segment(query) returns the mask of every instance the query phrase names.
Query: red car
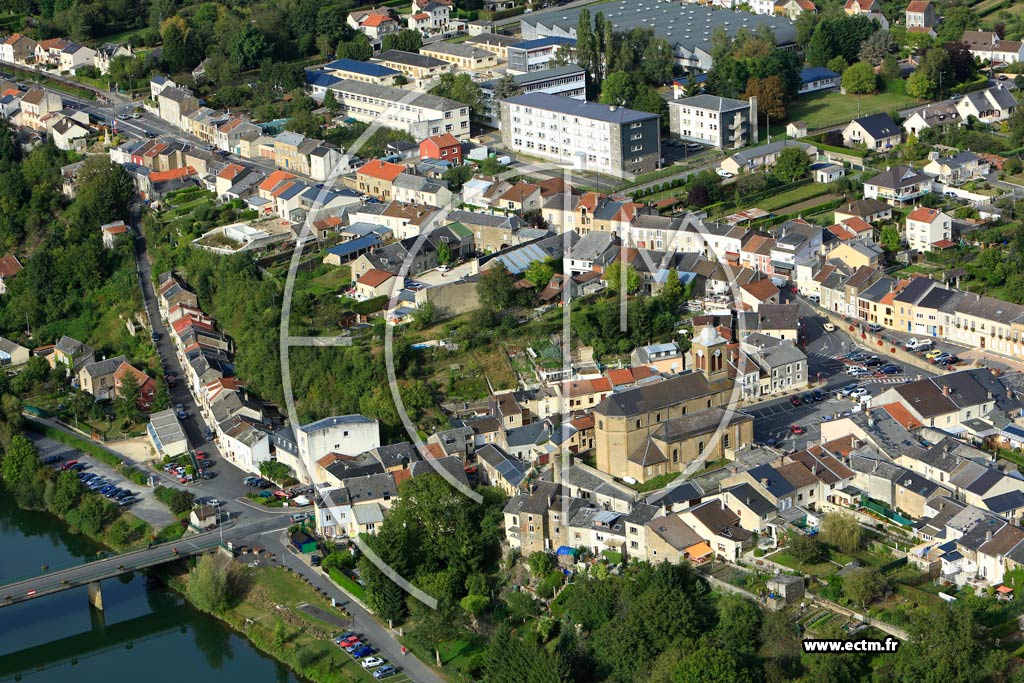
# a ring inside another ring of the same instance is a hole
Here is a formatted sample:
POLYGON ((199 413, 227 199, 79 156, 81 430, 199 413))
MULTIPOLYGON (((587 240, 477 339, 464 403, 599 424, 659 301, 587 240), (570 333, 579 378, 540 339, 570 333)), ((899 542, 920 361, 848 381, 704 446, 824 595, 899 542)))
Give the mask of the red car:
POLYGON ((338 643, 339 647, 344 648, 355 644, 361 642, 359 636, 351 636, 343 640, 338 643))
POLYGON ((790 397, 789 401, 794 407, 798 407, 802 405, 802 402, 799 396, 793 396, 791 397, 790 397))
POLYGON ((72 460, 65 462, 60 468, 61 471, 64 471, 77 464, 79 462, 76 460, 72 460))
POLYGON ((790 430, 792 434, 798 435, 802 435, 806 433, 806 429, 800 426, 796 425, 791 425, 790 430))

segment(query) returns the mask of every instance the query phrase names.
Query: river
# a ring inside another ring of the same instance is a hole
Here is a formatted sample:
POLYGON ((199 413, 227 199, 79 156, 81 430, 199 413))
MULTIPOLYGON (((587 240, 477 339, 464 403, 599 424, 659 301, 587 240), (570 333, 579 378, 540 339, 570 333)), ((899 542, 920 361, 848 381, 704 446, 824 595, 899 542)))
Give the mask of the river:
MULTIPOLYGON (((0 680, 22 680, 34 683, 92 683, 141 680, 147 683, 201 683, 230 680, 247 680, 259 682, 298 683, 299 679, 284 666, 267 657, 220 622, 191 608, 178 594, 141 574, 103 582, 104 612, 97 612, 88 606, 85 587, 0 609, 0 680)), ((0 494, 0 583, 6 583, 39 571, 43 564, 55 568, 80 563, 101 549, 88 539, 70 533, 61 521, 49 514, 19 510, 9 496, 0 494)))

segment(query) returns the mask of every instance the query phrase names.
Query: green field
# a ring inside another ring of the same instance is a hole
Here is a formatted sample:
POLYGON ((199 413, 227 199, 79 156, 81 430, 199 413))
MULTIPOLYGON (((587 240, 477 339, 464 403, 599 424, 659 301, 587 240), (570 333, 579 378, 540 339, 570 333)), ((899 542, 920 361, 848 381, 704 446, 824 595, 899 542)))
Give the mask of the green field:
POLYGON ((917 100, 908 96, 886 93, 859 96, 845 95, 838 92, 824 92, 798 97, 789 109, 789 121, 804 121, 811 130, 839 125, 861 116, 904 108, 917 104, 917 100))
POLYGON ((766 211, 772 211, 828 193, 828 186, 817 183, 810 183, 781 193, 770 196, 761 201, 756 203, 756 206, 766 211))

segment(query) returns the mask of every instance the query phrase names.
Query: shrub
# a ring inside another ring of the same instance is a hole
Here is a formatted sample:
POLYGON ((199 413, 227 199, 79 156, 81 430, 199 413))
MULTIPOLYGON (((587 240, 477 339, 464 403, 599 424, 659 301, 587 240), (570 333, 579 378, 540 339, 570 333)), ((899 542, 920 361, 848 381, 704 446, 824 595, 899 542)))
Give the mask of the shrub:
POLYGON ((176 514, 180 514, 189 510, 192 508, 195 497, 192 493, 179 489, 161 486, 157 486, 154 490, 154 494, 157 499, 169 507, 172 513, 176 514))

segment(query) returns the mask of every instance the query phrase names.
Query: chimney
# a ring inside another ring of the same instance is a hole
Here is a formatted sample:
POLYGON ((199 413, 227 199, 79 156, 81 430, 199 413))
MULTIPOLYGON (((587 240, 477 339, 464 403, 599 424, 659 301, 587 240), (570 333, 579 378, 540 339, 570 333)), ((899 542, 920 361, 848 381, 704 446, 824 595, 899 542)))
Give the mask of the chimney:
POLYGON ((987 530, 989 531, 986 531, 986 542, 990 542, 992 539, 992 534, 991 530, 987 530))
POLYGON ((811 469, 811 473, 816 475, 818 466, 816 462, 812 465, 811 469))
POLYGON ((942 391, 943 395, 947 397, 950 396, 950 388, 948 385, 944 385, 942 391))
POLYGON ((769 483, 769 480, 765 477, 760 478, 760 483, 763 487, 767 488, 769 483))

